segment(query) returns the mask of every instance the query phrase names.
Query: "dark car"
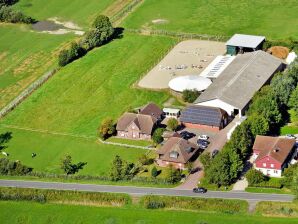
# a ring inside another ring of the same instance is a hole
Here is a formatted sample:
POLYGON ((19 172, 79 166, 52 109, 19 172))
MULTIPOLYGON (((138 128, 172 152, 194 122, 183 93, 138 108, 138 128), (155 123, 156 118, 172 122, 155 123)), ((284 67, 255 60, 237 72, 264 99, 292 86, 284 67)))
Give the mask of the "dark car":
POLYGON ((219 152, 220 151, 216 149, 214 150, 213 151, 211 155, 213 159, 219 152))
POLYGON ((195 134, 187 131, 182 131, 180 134, 181 137, 187 140, 196 136, 195 134))
POLYGON ((199 188, 194 188, 193 191, 195 193, 206 193, 207 191, 207 189, 202 187, 197 187, 199 188))
POLYGON ((205 140, 199 139, 198 141, 197 139, 197 144, 200 145, 204 145, 208 146, 209 142, 205 140))
POLYGON ((196 168, 192 168, 190 172, 190 174, 193 174, 199 171, 201 169, 198 167, 194 167, 196 168))

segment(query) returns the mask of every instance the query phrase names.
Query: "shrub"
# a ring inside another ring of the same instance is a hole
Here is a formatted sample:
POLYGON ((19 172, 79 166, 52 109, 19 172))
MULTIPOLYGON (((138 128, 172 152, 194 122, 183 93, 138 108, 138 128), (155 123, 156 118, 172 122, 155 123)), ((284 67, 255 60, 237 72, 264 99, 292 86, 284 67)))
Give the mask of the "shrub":
POLYGON ((154 179, 155 178, 158 176, 158 171, 156 167, 154 166, 151 171, 151 175, 154 179))
POLYGON ((9 161, 9 159, 5 158, 0 158, 0 174, 3 175, 25 175, 29 173, 34 169, 29 167, 28 167, 24 165, 19 161, 9 161))
POLYGON ((167 128, 172 131, 176 131, 178 127, 179 124, 178 123, 177 119, 173 118, 170 118, 167 122, 167 128))
POLYGON ((116 130, 115 125, 113 119, 109 118, 105 118, 102 122, 98 130, 99 137, 105 140, 106 139, 114 134, 116 130))
POLYGON ((155 161, 151 158, 150 158, 145 154, 144 154, 140 156, 138 160, 139 161, 141 165, 149 165, 153 163, 155 161))
POLYGON ((59 66, 63 67, 64 66, 81 57, 86 54, 86 50, 77 43, 76 42, 72 42, 70 48, 65 50, 62 50, 59 54, 58 58, 58 62, 59 66))
POLYGON ((32 18, 23 14, 22 12, 16 10, 9 6, 2 6, 2 8, 0 3, 0 22, 18 23, 23 23, 30 24, 35 22, 36 21, 32 18))
POLYGON ((199 97, 199 92, 196 90, 189 90, 187 89, 183 91, 182 94, 182 98, 185 102, 192 103, 199 97))
POLYGON ((71 174, 75 174, 76 173, 81 169, 83 169, 83 167, 88 163, 84 162, 79 162, 76 164, 72 163, 72 157, 70 155, 66 155, 65 157, 61 159, 61 168, 67 175, 71 174))
POLYGON ((180 181, 182 177, 181 176, 181 171, 178 169, 172 168, 174 167, 170 165, 169 170, 168 168, 167 176, 166 178, 168 182, 173 184, 178 182, 180 181))
POLYGON ((162 136, 164 131, 166 130, 163 128, 157 128, 154 132, 152 137, 152 141, 153 139, 154 143, 159 144, 164 140, 162 136))
POLYGON ((258 184, 266 180, 266 179, 262 172, 254 169, 250 169, 246 174, 246 177, 249 184, 250 185, 258 184))

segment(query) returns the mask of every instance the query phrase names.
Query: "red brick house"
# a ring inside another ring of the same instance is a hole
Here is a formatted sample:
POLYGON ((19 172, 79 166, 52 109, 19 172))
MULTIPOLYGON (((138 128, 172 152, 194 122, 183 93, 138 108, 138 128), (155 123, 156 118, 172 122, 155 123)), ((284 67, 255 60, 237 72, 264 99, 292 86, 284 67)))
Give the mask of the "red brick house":
POLYGON ((205 106, 191 105, 186 108, 182 113, 180 118, 180 122, 186 127, 191 128, 200 129, 204 130, 217 132, 223 128, 228 124, 228 114, 223 110, 219 108, 205 106))
POLYGON ((123 138, 137 139, 150 140, 152 135, 152 133, 156 125, 157 121, 158 120, 154 117, 149 115, 140 114, 128 113, 124 113, 120 118, 117 123, 116 129, 117 131, 117 136, 123 138))
POLYGON ((295 139, 289 139, 276 137, 266 136, 261 136, 257 135, 253 147, 253 151, 254 167, 265 175, 275 177, 281 177, 283 171, 291 160, 295 151, 295 139))
POLYGON ((168 166, 171 164, 174 167, 178 169, 184 169, 187 162, 198 152, 199 148, 196 144, 190 142, 182 138, 176 137, 172 137, 168 139, 168 140, 157 152, 158 155, 157 162, 158 165, 163 167, 168 166))

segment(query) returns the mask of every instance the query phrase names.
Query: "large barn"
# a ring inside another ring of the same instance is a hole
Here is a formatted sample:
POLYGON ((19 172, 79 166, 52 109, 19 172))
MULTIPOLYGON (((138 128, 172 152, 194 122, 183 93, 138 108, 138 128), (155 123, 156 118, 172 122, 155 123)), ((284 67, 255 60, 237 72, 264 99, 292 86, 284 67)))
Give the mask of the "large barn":
POLYGON ((265 37, 263 36, 246 35, 242 34, 235 34, 226 42, 227 54, 231 55, 235 55, 239 53, 242 53, 254 51, 261 50, 265 41, 265 37))
POLYGON ((214 107, 218 107, 226 111, 231 117, 239 114, 240 118, 245 112, 254 94, 263 86, 268 83, 276 72, 283 70, 285 66, 281 60, 263 51, 254 52, 238 55, 236 57, 231 63, 222 73, 210 86, 210 87, 201 94, 194 103, 197 105, 214 107))

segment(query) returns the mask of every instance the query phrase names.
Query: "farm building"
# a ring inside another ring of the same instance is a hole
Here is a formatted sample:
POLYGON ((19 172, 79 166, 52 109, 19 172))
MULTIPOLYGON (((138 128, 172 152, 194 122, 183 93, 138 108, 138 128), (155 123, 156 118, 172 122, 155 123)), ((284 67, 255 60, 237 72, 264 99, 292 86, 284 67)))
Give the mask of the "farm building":
POLYGON ((263 36, 246 35, 242 34, 234 34, 226 43, 226 48, 227 54, 231 55, 235 55, 239 53, 251 52, 252 51, 261 50, 265 41, 265 37, 263 36))
POLYGON ((239 114, 240 117, 244 115, 249 103, 256 92, 263 86, 268 83, 276 72, 283 70, 285 66, 281 60, 263 51, 257 51, 244 54, 238 55, 236 57, 231 63, 213 83, 210 87, 201 94, 194 103, 197 105, 215 107, 215 108, 219 107, 227 112, 229 116, 235 116, 239 114))
POLYGON ((117 123, 116 129, 117 131, 117 136, 122 138, 139 139, 151 139, 151 136, 157 122, 157 120, 154 116, 142 114, 126 113, 120 117, 120 118, 117 123))
POLYGON ((192 90, 194 89, 200 92, 203 91, 209 87, 212 83, 210 79, 196 75, 190 75, 186 76, 181 76, 173 79, 169 82, 169 86, 171 89, 172 90, 176 92, 182 92, 185 90, 192 90))
POLYGON ((276 137, 266 136, 257 136, 253 146, 253 151, 254 167, 265 175, 275 177, 281 177, 283 169, 287 167, 288 164, 291 160, 294 155, 295 151, 295 139, 289 139, 276 137))
POLYGON ((176 137, 172 137, 168 139, 168 140, 157 152, 158 155, 157 162, 158 165, 163 167, 171 165, 176 168, 179 169, 184 169, 187 162, 198 152, 199 148, 196 144, 190 142, 182 138, 176 137))
POLYGON ((186 127, 191 128, 201 129, 209 131, 218 131, 225 127, 227 125, 228 121, 228 117, 227 113, 223 110, 219 108, 203 106, 191 105, 186 108, 182 113, 180 118, 180 122, 186 127))

